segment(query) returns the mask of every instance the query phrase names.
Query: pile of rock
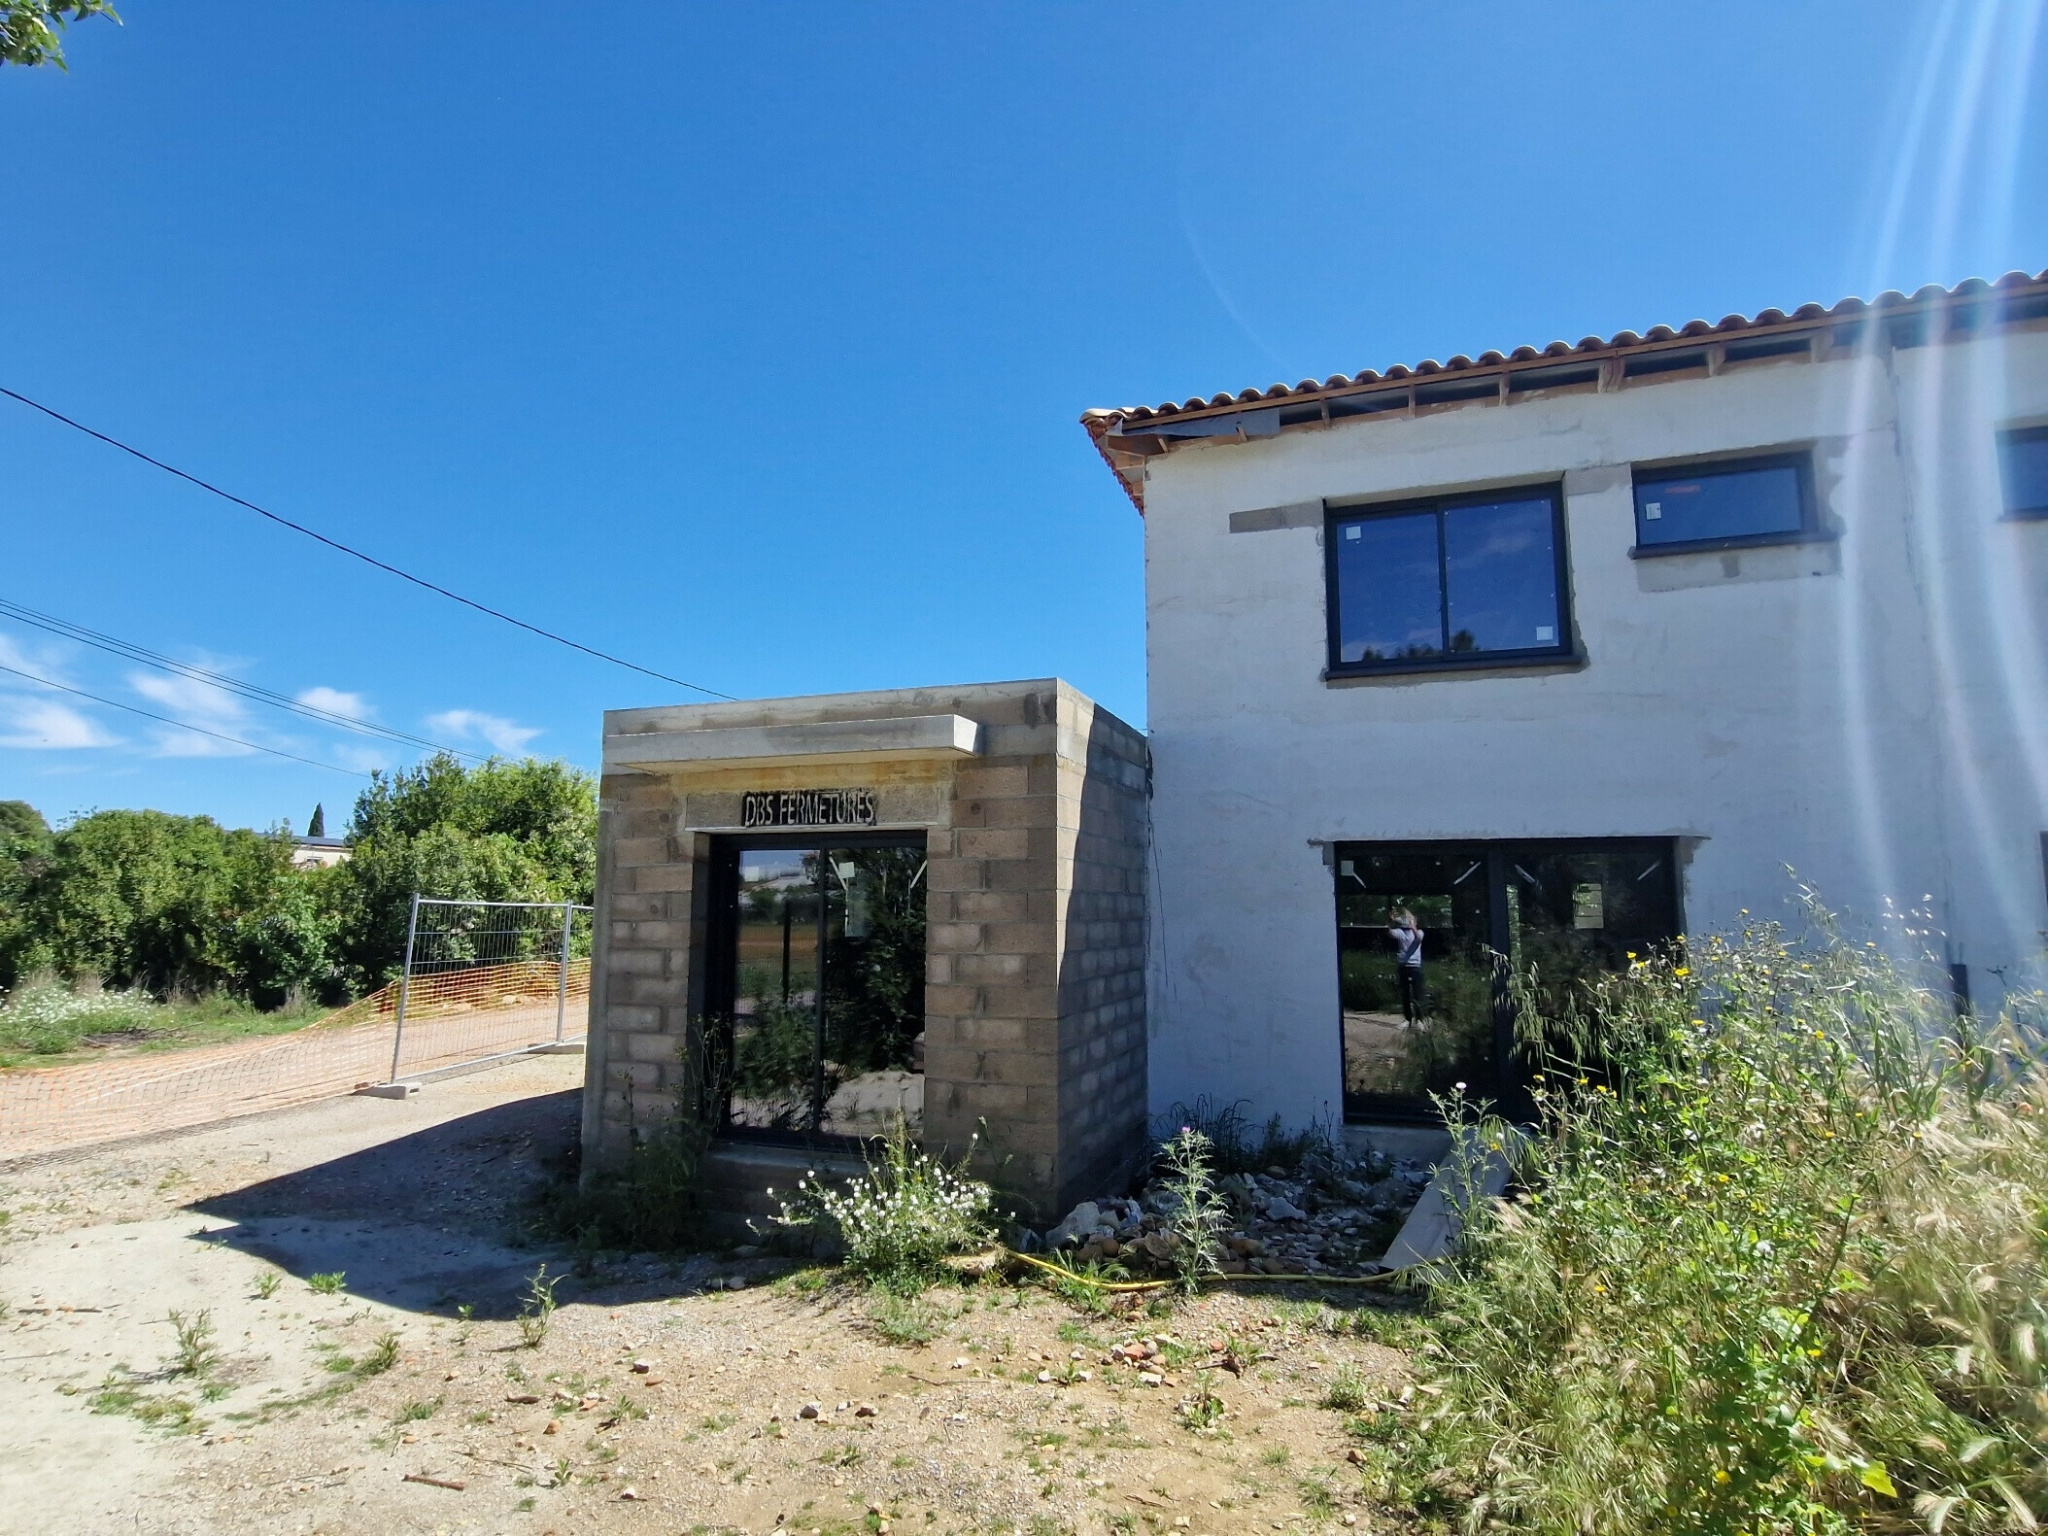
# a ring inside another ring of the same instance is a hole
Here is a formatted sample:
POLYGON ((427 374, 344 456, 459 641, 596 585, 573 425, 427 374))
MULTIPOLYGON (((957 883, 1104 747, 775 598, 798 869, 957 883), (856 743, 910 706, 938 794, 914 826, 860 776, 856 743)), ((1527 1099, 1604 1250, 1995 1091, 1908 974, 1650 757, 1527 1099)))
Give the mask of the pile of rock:
MULTIPOLYGON (((1370 1272, 1429 1180, 1430 1171, 1419 1163, 1312 1152, 1291 1171, 1278 1166, 1226 1176, 1217 1186, 1230 1211, 1222 1236, 1224 1272, 1283 1274, 1370 1272)), ((1072 1262, 1116 1261, 1135 1274, 1170 1271, 1180 1241, 1169 1228, 1180 1198, 1169 1181, 1154 1178, 1135 1199, 1113 1198, 1083 1202, 1044 1235, 1045 1247, 1072 1262)))

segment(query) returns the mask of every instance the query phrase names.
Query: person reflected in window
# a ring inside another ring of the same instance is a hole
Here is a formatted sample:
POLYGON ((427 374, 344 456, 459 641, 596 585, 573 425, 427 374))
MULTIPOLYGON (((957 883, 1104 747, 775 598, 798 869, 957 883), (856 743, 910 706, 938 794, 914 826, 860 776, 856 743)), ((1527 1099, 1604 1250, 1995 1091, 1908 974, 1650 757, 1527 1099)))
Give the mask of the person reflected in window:
POLYGON ((1404 1018, 1411 1026, 1421 1018, 1425 1005, 1422 976, 1422 950, 1424 934, 1411 910, 1397 906, 1390 915, 1388 933, 1394 947, 1400 1002, 1404 1018))

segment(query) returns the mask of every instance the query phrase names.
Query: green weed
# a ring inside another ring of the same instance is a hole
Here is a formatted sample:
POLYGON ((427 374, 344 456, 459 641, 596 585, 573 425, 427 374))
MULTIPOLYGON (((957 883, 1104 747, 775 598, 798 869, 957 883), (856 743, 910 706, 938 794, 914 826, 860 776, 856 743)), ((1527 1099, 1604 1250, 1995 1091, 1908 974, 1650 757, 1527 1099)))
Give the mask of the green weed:
POLYGON ((516 1320, 524 1347, 537 1348, 545 1339, 557 1306, 555 1291, 560 1279, 548 1279, 547 1267, 544 1262, 531 1277, 516 1320))
POLYGON ((167 1318, 174 1330, 176 1341, 174 1353, 166 1367, 174 1374, 204 1376, 218 1366, 219 1358, 210 1309, 201 1309, 189 1315, 174 1309, 167 1312, 167 1318))
POLYGON ((390 1370, 397 1360, 401 1342, 400 1336, 395 1332, 385 1332, 376 1341, 362 1359, 354 1364, 352 1372, 359 1377, 365 1378, 381 1374, 390 1370))
POLYGON ((314 1273, 308 1280, 309 1287, 315 1294, 326 1295, 339 1294, 343 1289, 346 1277, 345 1271, 314 1273))

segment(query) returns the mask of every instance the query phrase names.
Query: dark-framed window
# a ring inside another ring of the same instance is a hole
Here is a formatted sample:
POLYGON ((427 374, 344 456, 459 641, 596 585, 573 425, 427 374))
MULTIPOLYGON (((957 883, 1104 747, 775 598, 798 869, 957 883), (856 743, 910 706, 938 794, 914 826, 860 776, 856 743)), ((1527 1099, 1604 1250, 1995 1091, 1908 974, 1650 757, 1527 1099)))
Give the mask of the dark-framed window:
POLYGON ((2004 510, 2007 517, 2030 519, 2048 518, 2048 425, 2000 431, 1998 442, 2004 510))
POLYGON ((1494 665, 1571 655, 1566 544, 1560 488, 1556 484, 1388 505, 1331 508, 1326 531, 1329 671, 1332 676, 1494 665))
POLYGON ((1810 454, 1797 452, 1686 464, 1636 467, 1633 475, 1636 530, 1635 556, 1759 545, 1802 542, 1822 536, 1813 489, 1810 454))

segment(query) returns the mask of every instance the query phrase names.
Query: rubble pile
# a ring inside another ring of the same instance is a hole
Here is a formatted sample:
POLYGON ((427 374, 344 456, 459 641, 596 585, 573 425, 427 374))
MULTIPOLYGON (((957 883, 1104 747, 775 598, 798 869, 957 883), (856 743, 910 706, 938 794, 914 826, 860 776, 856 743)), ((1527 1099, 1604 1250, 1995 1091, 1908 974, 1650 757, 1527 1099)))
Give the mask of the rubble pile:
MULTIPOLYGON (((1229 1207, 1221 1265, 1225 1273, 1309 1274, 1371 1272, 1428 1182, 1430 1169, 1416 1162, 1312 1151, 1292 1172, 1279 1166, 1228 1175, 1216 1186, 1229 1207)), ((1180 1241, 1170 1227, 1180 1199, 1170 1181, 1156 1177, 1134 1198, 1106 1198, 1083 1202, 1044 1235, 1045 1248, 1074 1264, 1117 1263, 1136 1275, 1169 1272, 1180 1241)))

